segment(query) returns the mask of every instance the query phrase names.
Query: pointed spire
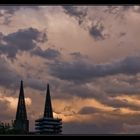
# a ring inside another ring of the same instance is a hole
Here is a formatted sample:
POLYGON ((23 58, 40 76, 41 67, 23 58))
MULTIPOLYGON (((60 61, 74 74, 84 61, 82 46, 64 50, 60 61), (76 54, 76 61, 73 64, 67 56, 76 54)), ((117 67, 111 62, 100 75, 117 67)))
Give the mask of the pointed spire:
POLYGON ((24 120, 27 120, 27 116, 25 102, 24 95, 23 82, 21 79, 20 91, 19 96, 17 109, 16 116, 16 120, 22 120, 20 119, 24 120))
POLYGON ((47 84, 47 88, 46 99, 45 104, 44 117, 53 118, 53 113, 52 109, 51 98, 50 93, 49 84, 47 84))
POLYGON ((27 116, 25 102, 24 96, 23 81, 21 80, 20 90, 17 109, 16 115, 16 119, 14 121, 14 125, 15 129, 19 131, 19 133, 23 133, 21 134, 25 133, 28 133, 29 131, 29 120, 27 120, 27 116))

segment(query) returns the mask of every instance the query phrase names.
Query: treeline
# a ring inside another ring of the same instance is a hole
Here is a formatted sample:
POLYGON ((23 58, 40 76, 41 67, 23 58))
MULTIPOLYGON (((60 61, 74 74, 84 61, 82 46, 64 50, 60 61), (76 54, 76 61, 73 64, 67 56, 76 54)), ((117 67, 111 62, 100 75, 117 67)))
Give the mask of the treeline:
POLYGON ((16 135, 21 134, 25 134, 25 133, 19 130, 17 130, 15 129, 13 121, 10 123, 12 124, 0 122, 0 135, 8 135, 6 134, 10 135, 11 134, 16 135))

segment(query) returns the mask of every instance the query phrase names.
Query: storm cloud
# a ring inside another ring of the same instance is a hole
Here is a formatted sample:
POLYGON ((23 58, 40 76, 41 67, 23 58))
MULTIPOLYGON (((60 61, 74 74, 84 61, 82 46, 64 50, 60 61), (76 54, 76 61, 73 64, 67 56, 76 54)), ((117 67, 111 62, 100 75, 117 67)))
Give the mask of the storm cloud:
POLYGON ((56 58, 60 56, 60 52, 57 50, 49 48, 43 51, 41 48, 37 47, 36 49, 31 52, 31 54, 39 56, 46 59, 52 59, 56 58))
POLYGON ((140 72, 140 58, 139 56, 133 57, 128 57, 122 60, 106 64, 94 64, 82 61, 65 62, 65 61, 59 62, 57 61, 49 66, 50 74, 63 80, 68 80, 78 82, 82 81, 83 82, 90 81, 94 78, 98 78, 107 76, 112 75, 123 74, 130 75, 134 75, 140 72))
POLYGON ((16 54, 20 51, 28 51, 32 50, 32 49, 37 47, 37 42, 42 42, 47 41, 47 36, 44 36, 44 32, 43 34, 36 29, 32 28, 29 28, 25 29, 20 29, 16 32, 8 34, 9 35, 4 35, 1 37, 0 44, 0 54, 5 54, 11 59, 12 59, 16 58, 16 54))

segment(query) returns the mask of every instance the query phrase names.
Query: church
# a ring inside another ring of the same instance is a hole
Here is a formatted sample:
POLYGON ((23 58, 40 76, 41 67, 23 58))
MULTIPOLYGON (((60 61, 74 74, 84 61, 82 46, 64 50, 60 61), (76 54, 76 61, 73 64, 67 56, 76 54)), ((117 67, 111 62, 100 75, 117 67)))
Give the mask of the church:
MULTIPOLYGON (((62 119, 58 118, 54 118, 53 113, 53 111, 51 101, 50 91, 49 84, 47 84, 47 88, 45 104, 43 117, 36 120, 35 121, 35 132, 32 133, 35 134, 41 134, 52 135, 61 134, 62 130, 62 119)), ((26 107, 25 103, 24 92, 23 85, 23 81, 21 81, 19 97, 18 102, 18 104, 17 108, 16 117, 14 121, 14 128, 18 133, 23 134, 30 134, 29 129, 29 121, 27 117, 26 107)))

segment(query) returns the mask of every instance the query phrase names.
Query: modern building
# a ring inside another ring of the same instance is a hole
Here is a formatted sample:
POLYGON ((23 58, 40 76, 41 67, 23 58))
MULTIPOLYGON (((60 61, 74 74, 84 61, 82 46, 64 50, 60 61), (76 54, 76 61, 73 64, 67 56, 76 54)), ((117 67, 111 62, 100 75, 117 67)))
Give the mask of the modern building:
POLYGON ((47 88, 46 98, 45 105, 44 114, 42 118, 35 120, 35 125, 36 133, 39 134, 61 134, 62 130, 62 119, 58 118, 54 118, 53 115, 53 111, 51 102, 51 98, 50 93, 49 85, 48 83, 47 88))
POLYGON ((29 120, 27 118, 26 108, 25 104, 24 93, 23 85, 23 81, 21 81, 20 90, 19 96, 17 109, 15 121, 14 119, 14 125, 15 131, 16 129, 18 133, 24 134, 28 134, 29 132, 29 120))

